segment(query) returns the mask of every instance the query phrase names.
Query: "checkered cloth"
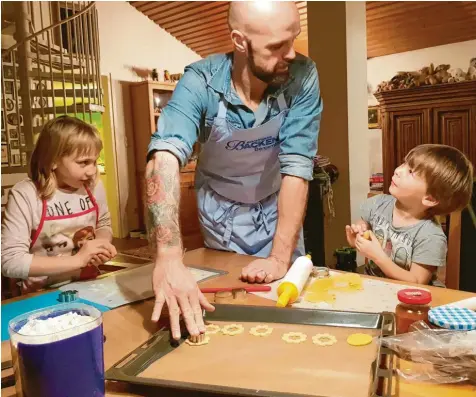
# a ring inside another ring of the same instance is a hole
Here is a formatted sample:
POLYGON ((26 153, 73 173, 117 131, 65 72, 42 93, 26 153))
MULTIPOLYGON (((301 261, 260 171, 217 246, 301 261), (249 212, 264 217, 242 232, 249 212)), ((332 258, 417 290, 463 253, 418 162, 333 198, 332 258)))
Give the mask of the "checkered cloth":
POLYGON ((430 322, 438 326, 454 330, 476 330, 476 313, 466 308, 450 307, 445 307, 443 306, 434 308, 429 311, 429 318, 430 322))

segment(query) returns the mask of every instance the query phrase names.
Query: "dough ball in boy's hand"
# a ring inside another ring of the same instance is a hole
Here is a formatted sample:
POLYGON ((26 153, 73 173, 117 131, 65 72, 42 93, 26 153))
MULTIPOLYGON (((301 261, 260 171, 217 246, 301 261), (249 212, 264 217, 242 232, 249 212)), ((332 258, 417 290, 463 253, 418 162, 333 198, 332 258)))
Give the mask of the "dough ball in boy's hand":
POLYGON ((363 233, 363 238, 368 239, 366 240, 371 240, 370 232, 371 231, 367 230, 363 233))

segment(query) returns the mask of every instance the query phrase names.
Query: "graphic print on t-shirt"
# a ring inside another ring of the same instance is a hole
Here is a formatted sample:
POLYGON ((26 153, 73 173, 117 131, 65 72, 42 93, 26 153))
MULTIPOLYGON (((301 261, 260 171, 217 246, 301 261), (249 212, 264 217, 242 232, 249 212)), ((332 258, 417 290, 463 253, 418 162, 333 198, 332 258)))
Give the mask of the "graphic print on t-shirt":
MULTIPOLYGON (((384 217, 377 215, 370 221, 372 229, 380 244, 385 253, 389 256, 392 261, 404 269, 409 270, 411 266, 411 262, 413 247, 413 241, 406 232, 400 233, 394 230, 392 230, 390 222, 384 217)), ((370 260, 370 267, 377 273, 381 273, 377 270, 381 270, 370 260)))

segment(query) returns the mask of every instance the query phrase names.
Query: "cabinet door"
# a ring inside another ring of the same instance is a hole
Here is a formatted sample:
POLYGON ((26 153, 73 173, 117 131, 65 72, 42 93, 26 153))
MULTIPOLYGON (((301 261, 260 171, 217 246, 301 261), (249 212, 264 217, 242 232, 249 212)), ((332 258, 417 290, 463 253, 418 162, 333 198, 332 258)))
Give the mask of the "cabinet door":
POLYGON ((388 112, 383 119, 383 137, 382 141, 383 145, 384 185, 384 191, 388 192, 389 185, 395 168, 403 162, 405 157, 411 149, 418 145, 431 142, 431 127, 429 113, 429 109, 412 109, 395 112, 388 112))
POLYGON ((434 142, 443 144, 455 147, 468 156, 474 165, 476 164, 476 133, 475 129, 476 107, 467 106, 465 107, 457 107, 433 108, 433 126, 434 142))

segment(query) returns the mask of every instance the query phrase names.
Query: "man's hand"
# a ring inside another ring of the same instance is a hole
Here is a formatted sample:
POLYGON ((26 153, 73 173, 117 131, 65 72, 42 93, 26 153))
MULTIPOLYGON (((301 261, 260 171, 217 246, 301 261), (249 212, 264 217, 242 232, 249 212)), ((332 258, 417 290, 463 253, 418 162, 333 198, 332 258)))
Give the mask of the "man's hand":
POLYGON ((346 234, 347 240, 350 246, 354 248, 356 247, 356 239, 357 235, 363 235, 364 232, 367 231, 367 227, 366 223, 356 223, 358 224, 346 225, 345 231, 346 229, 346 234))
POLYGON ((368 239, 362 234, 358 234, 356 237, 356 247, 359 252, 363 255, 371 260, 377 264, 378 264, 379 260, 387 257, 380 243, 372 231, 368 232, 370 239, 368 239))
POLYGON ((197 284, 189 270, 181 262, 166 261, 162 261, 156 264, 153 273, 153 287, 156 299, 151 320, 156 322, 159 320, 164 303, 167 303, 170 319, 170 324, 173 338, 178 341, 181 336, 179 319, 180 313, 185 321, 187 329, 191 336, 195 337, 200 334, 204 334, 206 329, 204 323, 202 313, 202 307, 209 312, 215 309, 208 301, 199 289, 197 284))
POLYGON ((246 282, 253 283, 269 283, 275 280, 282 278, 286 273, 288 269, 286 263, 279 261, 276 257, 271 256, 267 258, 261 258, 253 260, 251 263, 242 269, 241 279, 246 282))

